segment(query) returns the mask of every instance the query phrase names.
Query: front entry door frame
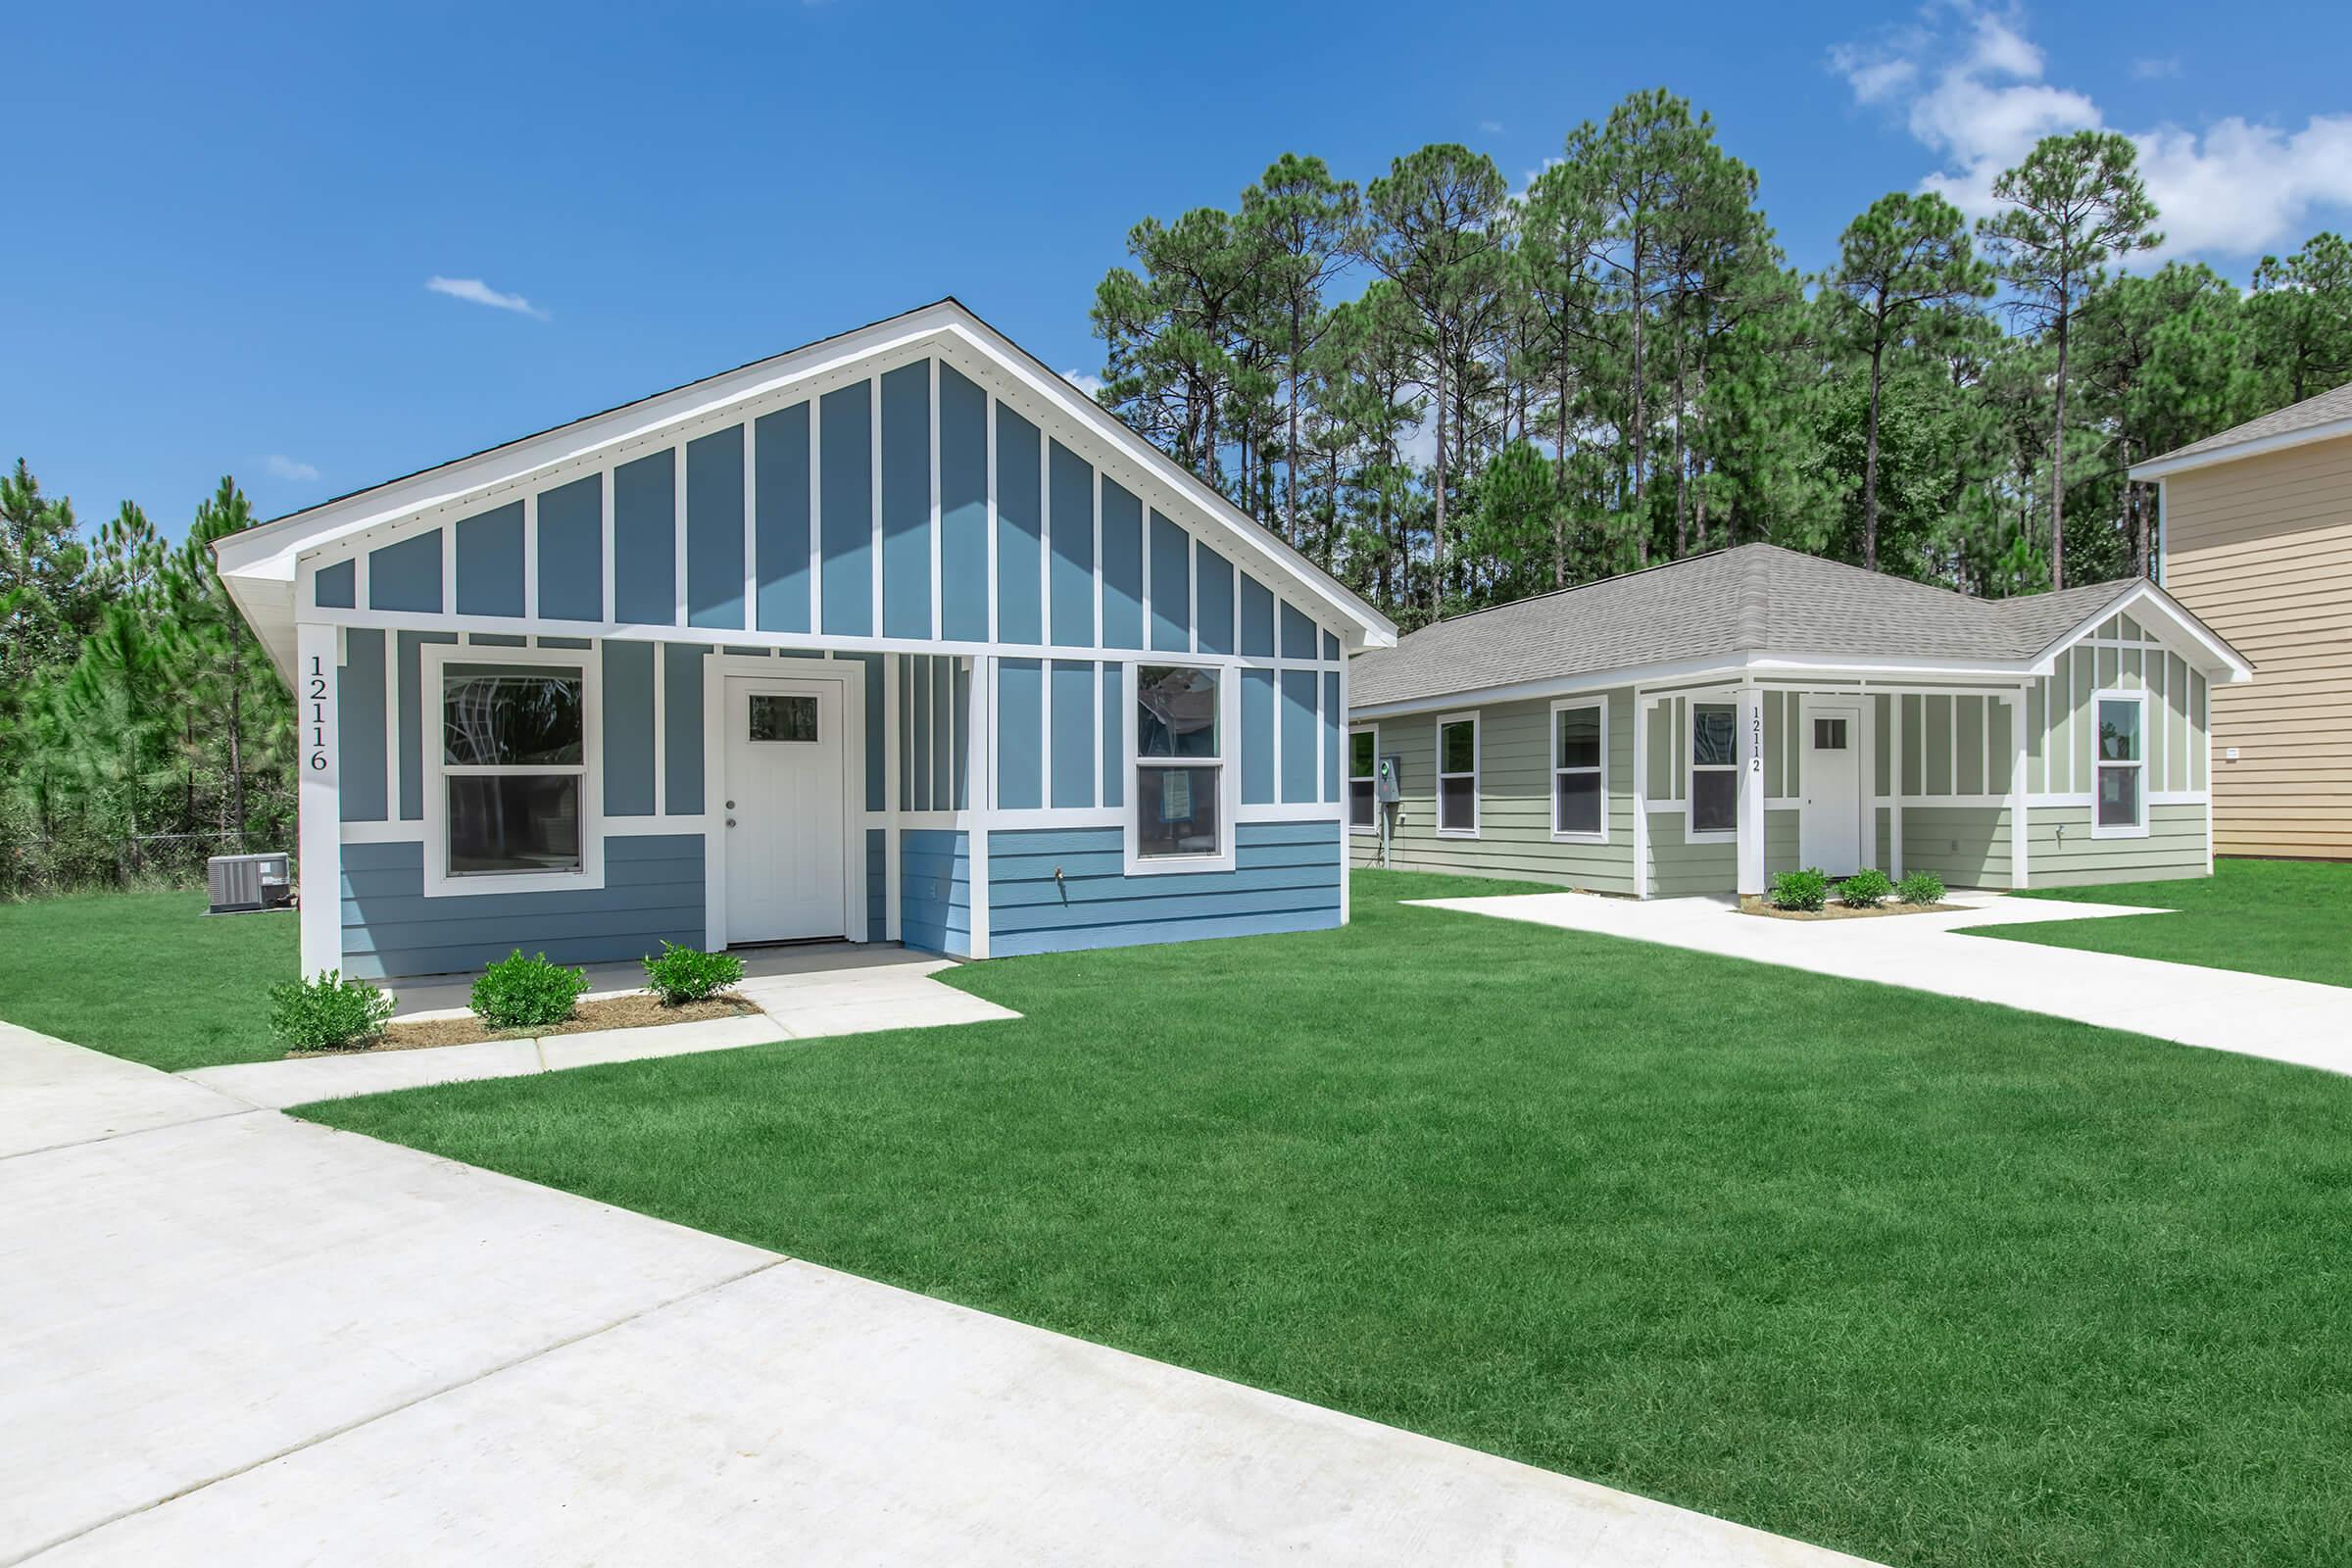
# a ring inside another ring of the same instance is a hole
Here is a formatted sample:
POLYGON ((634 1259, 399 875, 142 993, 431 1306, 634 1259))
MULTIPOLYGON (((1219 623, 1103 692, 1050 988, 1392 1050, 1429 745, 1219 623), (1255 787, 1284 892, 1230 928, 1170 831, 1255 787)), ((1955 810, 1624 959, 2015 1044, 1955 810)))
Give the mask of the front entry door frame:
POLYGON ((714 654, 705 659, 704 704, 705 780, 706 948, 714 953, 726 949, 730 940, 727 925, 729 860, 726 823, 728 726, 727 681, 732 678, 837 683, 843 744, 844 909, 847 940, 860 944, 868 939, 867 862, 865 794, 865 664, 862 661, 714 654))
POLYGON ((1786 739, 1797 757, 1799 800, 1798 858, 1801 865, 1819 864, 1830 876, 1841 876, 1873 864, 1873 835, 1865 829, 1872 824, 1874 773, 1870 749, 1875 742, 1866 719, 1872 706, 1869 696, 1807 696, 1799 699, 1796 733, 1786 739), (1814 792, 1819 774, 1812 746, 1815 716, 1843 718, 1847 725, 1847 750, 1853 782, 1850 806, 1816 800, 1814 792), (1809 845, 1840 842, 1846 854, 1816 858, 1809 845), (1840 820, 1825 820, 1825 812, 1840 820))

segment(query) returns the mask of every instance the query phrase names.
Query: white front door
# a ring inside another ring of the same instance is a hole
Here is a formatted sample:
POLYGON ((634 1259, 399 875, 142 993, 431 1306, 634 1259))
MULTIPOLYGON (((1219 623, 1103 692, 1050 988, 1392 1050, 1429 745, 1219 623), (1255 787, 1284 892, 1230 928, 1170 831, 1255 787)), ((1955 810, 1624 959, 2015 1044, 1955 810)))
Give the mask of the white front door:
POLYGON ((848 862, 844 811, 847 784, 842 685, 837 682, 727 677, 723 844, 713 851, 726 855, 726 936, 730 944, 843 936, 846 932, 848 862))
POLYGON ((1861 722, 1858 705, 1807 702, 1801 703, 1797 743, 1800 747, 1800 858, 1802 865, 1817 868, 1834 877, 1850 874, 1862 867, 1861 722))

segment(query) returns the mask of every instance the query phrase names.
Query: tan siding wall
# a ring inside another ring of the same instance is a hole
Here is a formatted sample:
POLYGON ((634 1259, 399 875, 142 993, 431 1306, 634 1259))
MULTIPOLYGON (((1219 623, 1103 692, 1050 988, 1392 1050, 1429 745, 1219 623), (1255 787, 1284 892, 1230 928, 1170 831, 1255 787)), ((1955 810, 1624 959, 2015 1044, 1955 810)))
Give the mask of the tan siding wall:
POLYGON ((2216 852, 2222 854, 2352 858, 2352 437, 2192 470, 2165 480, 2166 588, 2257 665, 2255 680, 2238 686, 2218 685, 2211 692, 2216 852), (2230 746, 2239 748, 2238 761, 2224 760, 2230 746))

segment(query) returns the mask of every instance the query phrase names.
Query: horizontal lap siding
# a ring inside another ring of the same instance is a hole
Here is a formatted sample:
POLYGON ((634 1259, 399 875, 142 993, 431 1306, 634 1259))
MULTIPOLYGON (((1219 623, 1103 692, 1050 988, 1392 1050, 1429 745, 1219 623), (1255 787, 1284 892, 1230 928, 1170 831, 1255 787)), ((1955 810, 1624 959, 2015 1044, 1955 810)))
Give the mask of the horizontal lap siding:
MULTIPOLYGON (((2205 875, 2208 868, 2204 804, 2149 807, 2149 833, 2143 837, 2094 839, 2088 807, 2036 807, 2030 808, 2029 886, 2051 887, 2205 875)), ((1910 845, 1911 816, 1905 813, 1905 867, 1916 867, 1910 845)))
POLYGON ((2166 479, 2166 588, 2256 665, 2252 682, 2212 690, 2215 850, 2222 854, 2352 858, 2352 439, 2337 439, 2217 466, 2166 479), (2239 759, 2224 760, 2232 745, 2239 759))
MULTIPOLYGON (((1442 837, 1436 833, 1435 715, 1421 714, 1378 720, 1380 754, 1399 757, 1400 800, 1394 812, 1390 862, 1393 867, 1559 883, 1607 893, 1634 893, 1632 790, 1634 735, 1631 692, 1623 689, 1606 693, 1605 844, 1563 843, 1552 839, 1551 704, 1547 701, 1494 705, 1480 710, 1480 828, 1477 838, 1442 837)), ((1348 835, 1350 861, 1360 865, 1377 865, 1380 850, 1377 832, 1348 835)))
POLYGON ((906 947, 957 956, 969 956, 970 872, 968 835, 957 831, 924 829, 904 831, 901 838, 902 940, 906 947))
POLYGON ((474 971, 517 949, 568 964, 633 960, 658 951, 662 940, 698 947, 705 937, 704 838, 696 834, 609 837, 605 843, 606 876, 603 889, 423 898, 420 843, 348 843, 343 846, 342 918, 347 974, 369 979, 474 971))
MULTIPOLYGON (((1906 805, 1903 809, 1903 872, 1930 871, 1953 887, 2007 889, 2010 885, 2010 812, 2005 807, 1941 807, 1906 805)), ((2040 865, 2030 868, 2030 880, 2040 881, 2040 865)))
POLYGON ((1235 870, 1126 876, 1122 833, 1118 828, 997 831, 989 837, 991 953, 1001 956, 1210 937, 1327 928, 1341 923, 1343 890, 1334 822, 1239 824, 1235 870))

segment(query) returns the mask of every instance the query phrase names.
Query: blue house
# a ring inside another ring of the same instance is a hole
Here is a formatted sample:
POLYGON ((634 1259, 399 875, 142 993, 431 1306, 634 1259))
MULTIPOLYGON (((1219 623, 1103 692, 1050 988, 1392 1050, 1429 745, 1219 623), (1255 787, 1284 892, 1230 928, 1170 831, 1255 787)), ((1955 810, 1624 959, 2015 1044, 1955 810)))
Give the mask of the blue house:
POLYGON ((951 299, 277 519, 218 544, 220 573, 298 700, 302 968, 376 977, 469 971, 516 947, 569 962, 635 959, 667 940, 706 948, 838 937, 975 957, 1338 925, 1346 918, 1343 752, 1348 655, 1396 641, 1387 619, 951 299))

